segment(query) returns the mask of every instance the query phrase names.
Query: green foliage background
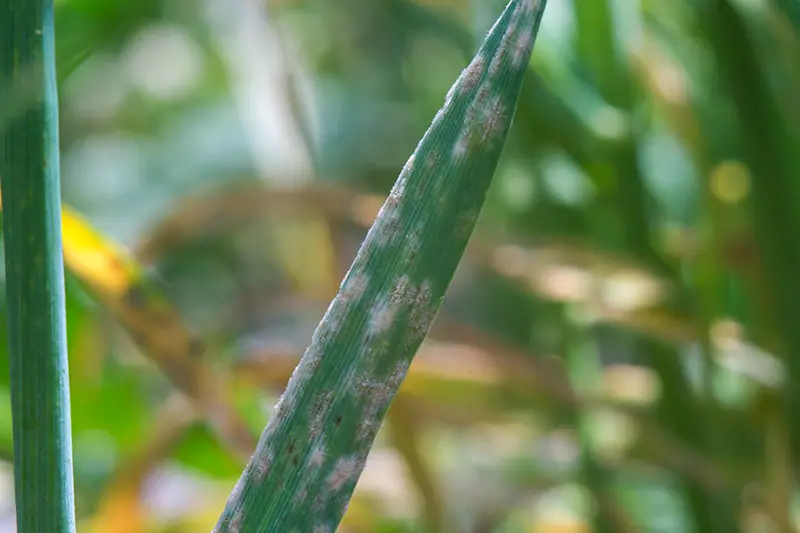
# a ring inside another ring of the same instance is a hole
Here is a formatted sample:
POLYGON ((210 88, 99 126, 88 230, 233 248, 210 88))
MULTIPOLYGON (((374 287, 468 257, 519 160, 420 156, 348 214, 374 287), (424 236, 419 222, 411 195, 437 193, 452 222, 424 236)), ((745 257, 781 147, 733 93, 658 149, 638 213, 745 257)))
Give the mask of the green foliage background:
MULTIPOLYGON (((796 474, 800 452, 800 284, 800 183, 799 179, 800 8, 797 0, 551 0, 545 14, 511 134, 479 227, 432 332, 390 414, 340 531, 362 532, 792 531, 797 527, 796 474)), ((378 0, 314 1, 60 0, 56 17, 61 104, 63 200, 155 268, 185 321, 211 346, 208 354, 237 409, 259 433, 391 184, 503 6, 499 1, 378 0)), ((153 532, 210 530, 244 464, 190 413, 163 378, 81 283, 68 275, 67 296, 77 501, 80 531, 153 532)), ((12 452, 5 319, 0 328, 0 454, 8 466, 12 452)), ((15 106, 15 89, 0 87, 0 123, 15 106)), ((9 476, 4 476, 3 519, 13 517, 9 476)))

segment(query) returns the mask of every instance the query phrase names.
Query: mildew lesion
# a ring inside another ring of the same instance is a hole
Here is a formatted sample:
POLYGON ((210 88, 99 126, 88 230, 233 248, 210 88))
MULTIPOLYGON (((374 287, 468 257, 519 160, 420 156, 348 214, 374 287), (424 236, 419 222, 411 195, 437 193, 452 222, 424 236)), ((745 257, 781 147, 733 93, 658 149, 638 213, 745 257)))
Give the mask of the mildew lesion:
POLYGON ((478 85, 486 70, 486 58, 480 53, 478 53, 464 70, 454 86, 459 88, 457 89, 466 93, 475 89, 478 85))
POLYGON ((333 393, 330 391, 324 391, 318 395, 311 408, 308 414, 309 428, 309 435, 311 439, 316 439, 324 431, 324 424, 330 410, 333 399, 333 393))
POLYGON ((421 225, 418 225, 405 236, 404 261, 407 266, 413 266, 421 250, 422 244, 423 243, 424 229, 421 225))
POLYGON ((406 185, 415 169, 414 167, 416 154, 412 154, 404 166, 399 176, 386 201, 386 205, 396 208, 405 195, 406 185))
POLYGON ((360 271, 347 277, 346 281, 340 289, 340 293, 343 301, 346 303, 353 303, 359 301, 366 291, 369 285, 370 278, 368 274, 362 271, 360 271))
POLYGON ((400 306, 385 298, 380 298, 370 310, 368 326, 368 334, 374 336, 379 336, 386 333, 393 325, 400 309, 400 306))
POLYGON ((394 283, 390 292, 389 299, 390 303, 397 305, 401 305, 407 302, 409 297, 413 295, 414 289, 409 276, 405 274, 399 276, 394 283))
POLYGON ((349 456, 338 458, 331 472, 326 478, 325 483, 329 491, 336 492, 340 491, 346 484, 351 482, 355 483, 362 471, 365 465, 364 457, 354 454, 349 456))
POLYGON ((307 468, 312 469, 317 469, 324 465, 327 454, 325 446, 322 444, 316 444, 313 449, 311 453, 308 458, 307 464, 307 468))
POLYGON ((528 28, 526 25, 526 29, 519 34, 516 40, 513 52, 511 57, 512 63, 515 68, 520 68, 525 66, 530 57, 530 54, 534 44, 534 33, 532 27, 528 28))
POLYGON ((274 460, 273 452, 270 450, 255 457, 251 466, 251 471, 252 477, 256 483, 263 483, 270 471, 274 460))
POLYGON ((243 518, 243 514, 242 510, 237 510, 233 515, 228 523, 228 533, 239 533, 242 529, 243 518))

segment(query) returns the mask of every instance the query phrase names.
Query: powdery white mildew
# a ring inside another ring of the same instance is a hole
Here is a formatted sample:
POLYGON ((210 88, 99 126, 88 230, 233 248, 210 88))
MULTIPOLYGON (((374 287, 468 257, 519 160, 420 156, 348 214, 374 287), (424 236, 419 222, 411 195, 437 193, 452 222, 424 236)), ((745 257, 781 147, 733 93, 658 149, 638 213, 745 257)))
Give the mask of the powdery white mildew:
POLYGON ((327 488, 331 491, 335 492, 341 490, 346 483, 356 480, 360 474, 364 466, 364 461, 358 457, 354 456, 339 458, 336 463, 332 471, 326 479, 327 488))

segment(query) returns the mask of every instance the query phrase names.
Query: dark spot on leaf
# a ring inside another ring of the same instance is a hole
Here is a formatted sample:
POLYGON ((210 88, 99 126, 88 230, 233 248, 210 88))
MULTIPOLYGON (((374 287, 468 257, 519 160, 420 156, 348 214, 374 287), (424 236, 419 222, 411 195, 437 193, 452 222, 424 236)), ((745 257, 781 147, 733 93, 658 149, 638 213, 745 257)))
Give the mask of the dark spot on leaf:
POLYGON ((334 423, 335 427, 338 428, 339 428, 341 424, 343 419, 342 415, 339 415, 335 418, 334 423))

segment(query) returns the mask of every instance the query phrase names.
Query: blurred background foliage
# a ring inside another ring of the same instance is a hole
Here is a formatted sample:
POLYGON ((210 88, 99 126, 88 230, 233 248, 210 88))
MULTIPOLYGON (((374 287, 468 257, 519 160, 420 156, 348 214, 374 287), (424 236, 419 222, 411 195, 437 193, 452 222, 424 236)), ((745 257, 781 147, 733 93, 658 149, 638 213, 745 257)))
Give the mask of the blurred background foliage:
MULTIPOLYGON (((800 502, 795 481, 800 459, 800 180, 795 177, 800 163, 800 3, 796 0, 550 0, 512 131, 483 216, 439 316, 392 408, 339 531, 459 533, 566 532, 792 532, 800 526, 800 502)), ((136 0, 56 0, 63 185, 65 246, 77 506, 81 532, 206 532, 212 528, 256 438, 391 185, 458 75, 503 7, 501 0, 136 0)), ((0 531, 14 531, 5 317, 0 328, 0 531)), ((0 88, 0 125, 25 100, 24 84, 0 88)))

